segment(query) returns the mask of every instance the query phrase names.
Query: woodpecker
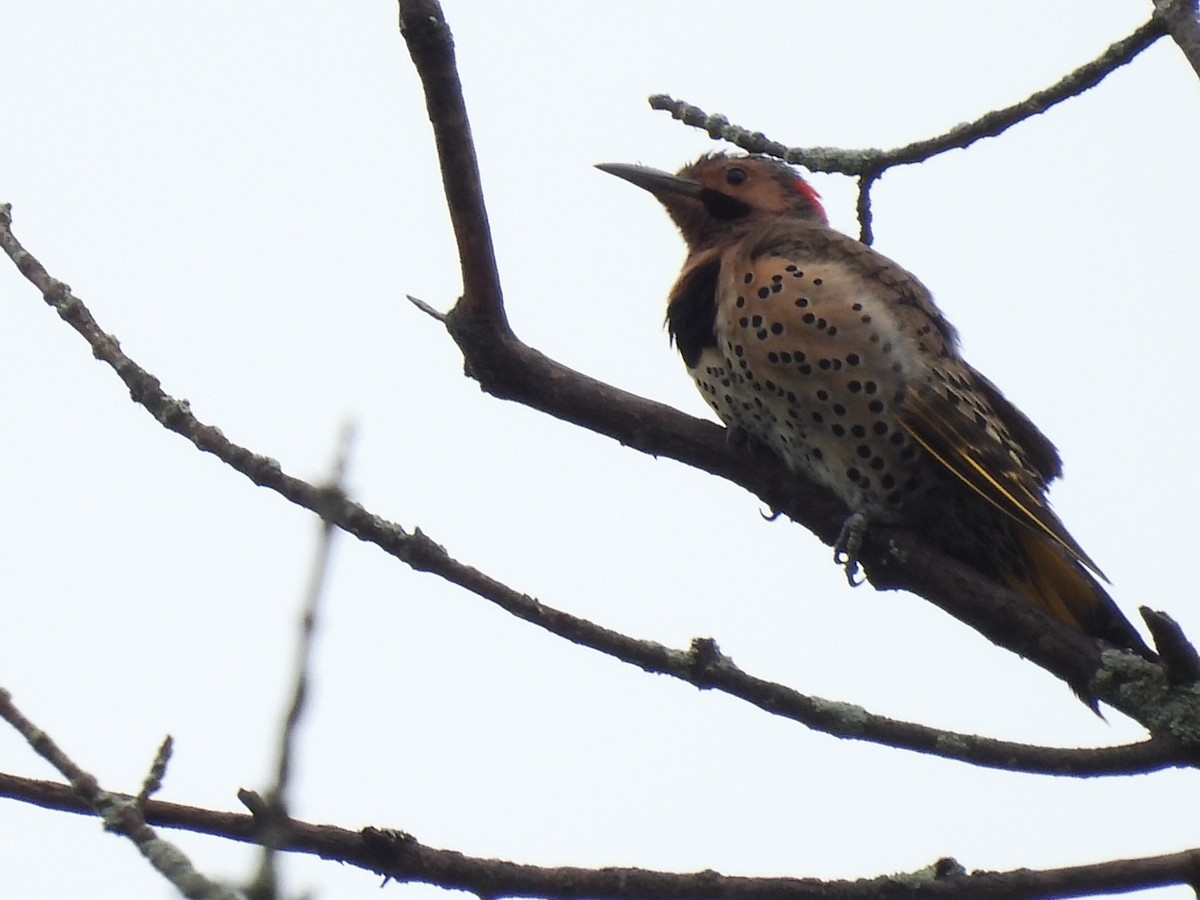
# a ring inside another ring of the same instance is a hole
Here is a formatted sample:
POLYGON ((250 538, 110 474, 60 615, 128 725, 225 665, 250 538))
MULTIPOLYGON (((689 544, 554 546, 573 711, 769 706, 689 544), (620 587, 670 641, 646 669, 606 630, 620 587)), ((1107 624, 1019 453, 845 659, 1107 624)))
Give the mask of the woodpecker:
POLYGON ((1046 500, 1046 488, 1062 471, 1059 453, 1039 429, 959 353, 956 334, 923 284, 911 273, 862 243, 831 228, 817 193, 792 167, 770 157, 709 154, 673 174, 636 165, 604 164, 597 167, 652 193, 666 209, 687 242, 688 257, 667 301, 667 332, 702 395, 722 421, 770 449, 795 473, 825 486, 844 501, 850 512, 834 550, 853 581, 862 536, 871 523, 899 524, 1084 633, 1152 658, 1152 653, 1100 584, 1103 573, 1067 531, 1046 500))

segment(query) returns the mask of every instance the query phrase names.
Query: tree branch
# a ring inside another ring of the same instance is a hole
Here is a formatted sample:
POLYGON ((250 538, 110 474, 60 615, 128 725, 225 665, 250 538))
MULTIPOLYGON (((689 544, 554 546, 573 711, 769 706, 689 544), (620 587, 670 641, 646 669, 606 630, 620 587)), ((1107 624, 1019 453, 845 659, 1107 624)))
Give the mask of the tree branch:
POLYGON ((452 37, 439 4, 433 0, 411 0, 400 5, 400 30, 418 70, 427 71, 438 81, 435 90, 425 93, 430 119, 455 123, 453 131, 435 134, 448 208, 458 246, 464 293, 459 305, 500 334, 511 334, 504 308, 497 266, 473 141, 456 65, 452 37))
POLYGON ((975 120, 955 127, 942 134, 889 150, 875 149, 848 150, 825 147, 790 147, 739 126, 731 125, 725 116, 718 114, 709 115, 697 107, 664 94, 653 95, 648 99, 652 108, 669 112, 673 118, 706 131, 711 137, 732 143, 748 152, 766 154, 818 172, 877 177, 892 166, 918 163, 953 149, 964 149, 979 140, 997 136, 1009 128, 1097 85, 1112 71, 1128 63, 1167 32, 1167 20, 1175 21, 1185 3, 1156 0, 1161 10, 1127 37, 1111 45, 1095 59, 1084 64, 1051 86, 1007 107, 986 113, 975 120))
MULTIPOLYGON (((109 364, 121 377, 134 399, 161 423, 256 482, 365 541, 372 543, 417 570, 437 575, 554 634, 652 672, 670 675, 703 689, 716 689, 825 733, 1007 770, 1078 776, 1133 773, 1197 763, 1199 750, 1171 736, 1173 721, 1163 709, 1179 718, 1187 713, 1141 697, 1124 704, 1144 715, 1154 710, 1155 739, 1127 746, 1094 750, 1035 747, 940 730, 875 715, 853 705, 811 697, 742 672, 709 641, 699 641, 688 651, 670 649, 654 642, 637 640, 545 605, 460 562, 418 529, 411 533, 372 514, 337 491, 315 486, 283 472, 278 463, 229 441, 218 429, 200 422, 185 404, 164 392, 157 379, 124 354, 116 340, 101 329, 83 303, 51 275, 12 236, 8 207, 0 207, 0 244, 64 319, 86 338, 95 356, 109 364)), ((916 587, 946 585, 953 602, 943 607, 982 630, 1002 628, 1021 637, 1031 656, 1042 656, 1065 673, 1081 678, 1102 665, 1110 681, 1104 689, 1121 709, 1123 690, 1130 684, 1149 691, 1163 676, 1150 664, 1117 652, 1107 666, 1090 642, 1041 613, 952 560, 931 556, 916 566, 912 561, 925 551, 905 532, 880 532, 891 535, 872 571, 877 583, 884 584, 899 560, 910 559, 901 569, 916 587), (1151 670, 1128 673, 1122 665, 1151 670)), ((667 410, 672 416, 704 427, 715 435, 713 450, 730 453, 718 427, 667 410)), ((765 495, 800 509, 813 498, 791 499, 782 487, 765 495)), ((753 475, 759 466, 738 453, 733 457, 753 475)), ((835 534, 839 519, 827 523, 835 534)), ((1185 695, 1164 689, 1166 697, 1185 695)), ((785 470, 777 477, 791 479, 785 470)))
MULTIPOLYGON (((258 869, 245 890, 248 900, 275 900, 280 896, 276 836, 279 826, 289 818, 289 793, 299 726, 308 704, 318 613, 325 590, 326 579, 334 541, 339 531, 334 522, 322 513, 318 542, 303 603, 290 698, 279 736, 274 782, 262 797, 247 790, 242 793, 242 799, 259 818, 262 829, 260 836, 263 849, 258 869)), ((337 451, 330 475, 323 487, 331 507, 345 498, 345 477, 354 437, 354 427, 348 423, 342 429, 337 451)))
POLYGON ((1154 18, 1162 23, 1173 39, 1196 74, 1200 77, 1200 21, 1197 10, 1197 0, 1153 0, 1155 8, 1154 18))
MULTIPOLYGON (((889 150, 873 149, 850 150, 826 147, 793 148, 731 123, 725 115, 705 113, 702 109, 664 94, 650 96, 650 107, 668 112, 676 119, 705 131, 714 139, 725 140, 748 152, 766 154, 818 172, 852 175, 859 179, 858 204, 861 242, 870 246, 873 240, 870 209, 870 189, 885 171, 894 166, 919 163, 953 149, 964 149, 980 139, 995 137, 1011 127, 1093 87, 1114 70, 1127 63, 1170 30, 1187 56, 1186 43, 1196 39, 1195 19, 1180 11, 1189 0, 1154 0, 1159 8, 1153 17, 1126 38, 1111 45, 1095 59, 1084 64, 1053 85, 1005 108, 988 112, 973 121, 955 127, 942 134, 889 150)), ((1200 61, 1200 48, 1193 59, 1200 61)))
MULTIPOLYGON (((941 860, 923 870, 854 881, 730 876, 711 871, 685 874, 633 868, 542 867, 468 856, 459 852, 426 846, 405 832, 369 827, 358 831, 288 820, 280 834, 280 849, 332 859, 406 883, 425 883, 489 898, 532 897, 568 900, 601 897, 617 900, 785 900, 876 900, 899 895, 912 900, 997 900, 1080 897, 1159 886, 1196 883, 1200 878, 1200 848, 1170 854, 1048 870, 1020 870, 966 874, 953 860, 941 860)), ((178 828, 246 843, 258 843, 258 824, 252 816, 152 800, 146 804, 145 819, 154 826, 178 828)), ((88 813, 87 806, 65 785, 0 774, 0 795, 67 812, 88 813)))
POLYGON ((871 199, 871 189, 880 176, 880 172, 864 173, 858 177, 857 201, 856 205, 857 217, 860 224, 860 243, 870 246, 873 242, 871 199))
POLYGON ((137 796, 117 795, 102 789, 94 776, 80 768, 47 733, 38 728, 16 708, 7 690, 0 688, 0 716, 25 738, 33 749, 70 781, 70 786, 54 785, 63 802, 62 792, 66 792, 74 803, 76 811, 94 813, 102 818, 105 829, 125 836, 135 845, 148 862, 186 897, 198 900, 238 900, 232 892, 203 876, 177 847, 159 837, 147 823, 143 806, 160 781, 170 752, 169 738, 161 747, 141 793, 137 796))

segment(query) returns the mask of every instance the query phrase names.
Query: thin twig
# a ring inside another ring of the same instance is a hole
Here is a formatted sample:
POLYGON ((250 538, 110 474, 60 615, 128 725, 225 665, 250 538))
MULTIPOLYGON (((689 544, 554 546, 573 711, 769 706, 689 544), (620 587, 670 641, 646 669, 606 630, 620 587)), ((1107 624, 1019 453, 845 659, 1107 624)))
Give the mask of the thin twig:
POLYGON ((136 799, 139 808, 143 806, 147 800, 161 789, 167 767, 173 752, 174 743, 171 736, 167 734, 157 751, 150 770, 136 799))
POLYGON ((293 694, 280 736, 275 786, 270 793, 271 799, 286 816, 284 796, 290 779, 296 733, 306 705, 317 617, 337 529, 334 517, 342 503, 346 501, 345 477, 355 433, 354 425, 347 423, 342 429, 333 466, 327 482, 320 489, 326 493, 327 510, 316 510, 321 517, 319 525, 319 539, 303 607, 296 655, 293 694))
POLYGON ((986 113, 975 120, 955 127, 942 134, 889 150, 875 149, 849 150, 825 147, 791 147, 770 139, 763 134, 730 124, 725 116, 708 114, 697 107, 664 94, 653 95, 648 99, 652 108, 669 112, 675 118, 750 152, 770 155, 815 171, 855 176, 878 175, 891 166, 918 163, 953 149, 963 149, 981 139, 998 136, 1009 128, 1095 86, 1114 70, 1129 62, 1166 33, 1166 24, 1156 15, 1125 38, 1111 45, 1097 57, 1076 69, 1055 84, 1009 106, 986 113))
POLYGON ((1158 9, 1153 17, 1127 37, 1109 46, 1104 52, 1054 84, 1014 104, 986 113, 973 121, 956 126, 942 134, 888 150, 868 148, 855 150, 826 147, 791 147, 729 122, 725 115, 708 113, 691 104, 660 93, 649 98, 651 108, 668 112, 676 119, 705 131, 713 138, 727 141, 749 152, 771 156, 820 172, 856 176, 859 180, 858 209, 862 243, 871 244, 873 238, 870 213, 870 189, 882 174, 893 166, 920 163, 953 149, 964 149, 979 140, 998 136, 1009 128, 1099 84, 1108 74, 1130 61, 1170 30, 1194 66, 1200 65, 1200 31, 1194 19, 1194 0, 1192 16, 1183 11, 1189 0, 1155 0, 1158 9), (1195 57, 1187 49, 1195 45, 1195 57))
POLYGON ((419 310, 434 319, 444 324, 446 320, 446 314, 438 310, 424 301, 411 295, 406 295, 406 298, 419 310))
MULTIPOLYGON (((279 896, 277 864, 278 836, 290 816, 287 798, 299 725, 306 710, 319 606, 322 598, 334 540, 338 530, 332 518, 321 511, 318 543, 302 610, 294 668, 292 695, 280 733, 274 784, 266 792, 256 810, 260 825, 263 850, 258 870, 244 892, 250 900, 273 900, 279 896)), ((330 475, 322 489, 327 493, 329 506, 333 509, 346 497, 345 478, 355 430, 351 423, 343 425, 330 475)))
MULTIPOLYGON (((102 818, 105 829, 123 835, 132 841, 148 862, 186 897, 202 900, 238 900, 233 893, 199 873, 184 854, 175 846, 159 837, 147 823, 143 809, 146 802, 142 795, 135 797, 111 793, 102 789, 94 776, 80 768, 56 743, 51 737, 31 722, 16 708, 8 691, 0 688, 0 716, 25 738, 33 749, 71 782, 69 790, 93 812, 102 818)), ((163 761, 163 748, 156 759, 163 761)))
POLYGON ((860 242, 868 246, 873 243, 871 197, 870 190, 880 176, 879 171, 860 175, 858 179, 857 207, 857 217, 860 224, 860 242))

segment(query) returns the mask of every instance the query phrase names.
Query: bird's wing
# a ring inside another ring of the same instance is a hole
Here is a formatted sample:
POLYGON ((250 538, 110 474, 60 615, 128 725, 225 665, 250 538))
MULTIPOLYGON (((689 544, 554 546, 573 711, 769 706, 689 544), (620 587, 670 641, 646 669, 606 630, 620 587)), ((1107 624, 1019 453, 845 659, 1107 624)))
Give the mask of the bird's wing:
POLYGON ((969 365, 964 364, 976 386, 986 399, 993 410, 1005 425, 1011 437, 1019 446, 1028 462, 1035 470, 1043 487, 1062 475, 1062 462, 1056 447, 1024 413, 1011 403, 991 381, 969 365))
POLYGON ((1065 529, 1048 504, 1043 491, 1047 474, 1057 470, 1057 453, 1030 421, 1004 400, 1004 416, 989 401, 1000 393, 988 382, 982 390, 969 369, 956 361, 947 364, 963 368, 956 387, 935 379, 907 391, 900 402, 899 421, 914 440, 972 490, 1015 521, 1039 533, 1106 581, 1106 576, 1065 529), (1032 464, 1005 431, 1001 431, 988 422, 1017 423, 1019 434, 1027 440, 1032 433, 1045 443, 1035 445, 1042 458, 1032 464), (1053 452, 1053 464, 1048 462, 1047 452, 1053 452))

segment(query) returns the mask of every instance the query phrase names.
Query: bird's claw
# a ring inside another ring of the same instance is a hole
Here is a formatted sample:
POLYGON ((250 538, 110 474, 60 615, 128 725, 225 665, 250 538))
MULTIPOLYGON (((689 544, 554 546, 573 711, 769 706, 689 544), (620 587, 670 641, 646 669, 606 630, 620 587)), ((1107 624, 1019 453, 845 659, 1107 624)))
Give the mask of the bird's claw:
POLYGON ((760 510, 760 515, 766 522, 772 522, 778 519, 783 514, 781 510, 769 507, 769 512, 764 512, 760 510))
POLYGON ((860 512, 855 512, 845 519, 834 545, 834 561, 844 569, 850 587, 857 587, 866 581, 865 575, 861 577, 858 556, 868 522, 866 516, 860 512))

